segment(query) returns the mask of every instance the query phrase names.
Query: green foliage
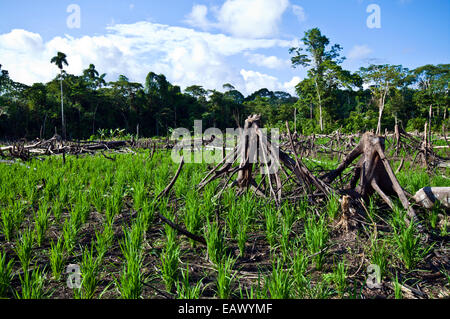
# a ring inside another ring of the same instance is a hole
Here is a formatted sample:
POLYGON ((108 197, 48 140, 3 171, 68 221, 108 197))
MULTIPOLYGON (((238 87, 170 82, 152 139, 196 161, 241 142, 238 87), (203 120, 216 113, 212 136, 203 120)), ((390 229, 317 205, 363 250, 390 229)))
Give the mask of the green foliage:
POLYGON ((64 269, 65 264, 64 251, 64 245, 63 238, 59 237, 56 244, 55 244, 53 240, 51 241, 50 246, 49 254, 50 264, 54 280, 59 280, 64 269))
POLYGON ((0 251, 0 298, 4 298, 7 296, 7 292, 10 290, 10 286, 12 278, 13 278, 12 271, 14 261, 15 260, 11 259, 7 262, 6 255, 6 253, 0 251))
POLYGON ((322 268, 326 254, 326 249, 328 242, 329 234, 326 221, 324 217, 318 217, 311 216, 306 220, 305 227, 305 241, 306 247, 311 254, 314 255, 313 259, 315 262, 316 268, 320 270, 322 268))

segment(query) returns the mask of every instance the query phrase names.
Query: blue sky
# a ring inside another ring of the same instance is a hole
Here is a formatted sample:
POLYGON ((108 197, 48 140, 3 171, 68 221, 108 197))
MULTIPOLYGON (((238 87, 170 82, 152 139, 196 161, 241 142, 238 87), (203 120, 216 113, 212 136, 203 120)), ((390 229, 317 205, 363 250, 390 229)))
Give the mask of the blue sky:
POLYGON ((353 71, 370 63, 400 64, 412 68, 426 64, 449 63, 450 1, 434 0, 254 0, 117 0, 111 1, 101 0, 39 1, 20 0, 16 1, 0 1, 0 62, 14 80, 28 84, 50 81, 59 70, 48 62, 59 50, 67 54, 69 63, 68 72, 79 74, 93 62, 101 73, 108 73, 107 80, 115 80, 121 73, 134 81, 143 82, 148 72, 164 73, 171 82, 184 88, 193 84, 203 85, 207 89, 221 89, 224 83, 230 83, 246 95, 262 87, 294 93, 294 87, 306 74, 305 70, 290 67, 288 49, 293 45, 302 45, 299 41, 306 30, 317 26, 333 43, 338 43, 344 48, 343 53, 347 58, 343 66, 353 71), (380 7, 381 28, 368 28, 366 20, 372 14, 365 11, 371 3, 380 7), (74 3, 80 7, 80 28, 69 28, 67 7, 74 3))

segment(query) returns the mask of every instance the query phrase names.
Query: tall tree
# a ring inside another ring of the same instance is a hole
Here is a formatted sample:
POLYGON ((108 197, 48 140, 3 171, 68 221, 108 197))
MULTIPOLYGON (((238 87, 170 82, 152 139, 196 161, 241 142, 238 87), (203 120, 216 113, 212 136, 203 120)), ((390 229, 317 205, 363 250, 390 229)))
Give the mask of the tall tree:
POLYGON ((376 134, 381 134, 381 122, 384 109, 386 102, 391 90, 402 86, 405 82, 409 71, 400 65, 385 65, 371 65, 366 68, 364 67, 360 68, 359 74, 363 80, 369 87, 375 101, 377 102, 379 111, 376 134))
POLYGON ((321 132, 324 130, 323 115, 323 108, 326 92, 329 87, 330 79, 333 82, 343 79, 343 70, 339 65, 346 59, 339 54, 342 49, 340 45, 336 44, 327 49, 331 41, 316 27, 305 32, 305 36, 301 39, 305 47, 294 47, 289 50, 290 54, 295 54, 291 59, 293 68, 300 66, 309 68, 308 73, 308 77, 314 82, 316 97, 316 103, 319 107, 319 119, 321 132))
POLYGON ((61 98, 61 111, 62 129, 63 139, 66 139, 66 128, 64 118, 64 113, 63 92, 63 83, 62 85, 63 79, 63 71, 64 65, 68 66, 67 58, 66 54, 62 53, 63 52, 58 52, 56 56, 52 58, 50 62, 55 64, 60 70, 60 78, 61 98))

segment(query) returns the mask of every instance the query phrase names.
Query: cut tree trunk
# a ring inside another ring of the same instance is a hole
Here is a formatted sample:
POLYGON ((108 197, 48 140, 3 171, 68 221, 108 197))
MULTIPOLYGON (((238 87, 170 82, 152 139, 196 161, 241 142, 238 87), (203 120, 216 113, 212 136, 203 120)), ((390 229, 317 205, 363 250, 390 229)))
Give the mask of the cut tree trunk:
POLYGON ((411 220, 415 220, 416 216, 415 212, 408 200, 404 191, 400 185, 384 153, 384 138, 377 136, 369 132, 363 135, 359 144, 344 160, 336 169, 326 174, 321 178, 324 182, 330 184, 356 159, 361 156, 355 168, 353 177, 345 189, 352 197, 356 194, 366 200, 375 193, 379 194, 382 199, 392 208, 393 206, 390 196, 397 196, 401 202, 411 220))

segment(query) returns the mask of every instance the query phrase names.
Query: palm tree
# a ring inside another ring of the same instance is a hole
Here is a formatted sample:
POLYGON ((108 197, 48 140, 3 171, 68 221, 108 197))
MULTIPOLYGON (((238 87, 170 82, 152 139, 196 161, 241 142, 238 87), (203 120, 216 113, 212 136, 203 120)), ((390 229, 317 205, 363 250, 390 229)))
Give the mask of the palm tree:
POLYGON ((67 67, 69 65, 66 58, 66 54, 62 53, 63 52, 58 52, 56 56, 51 59, 51 63, 54 63, 60 70, 60 77, 61 97, 61 101, 62 131, 63 138, 65 141, 66 137, 66 130, 64 118, 64 114, 63 93, 63 87, 62 83, 63 77, 63 71, 64 63, 67 67))

